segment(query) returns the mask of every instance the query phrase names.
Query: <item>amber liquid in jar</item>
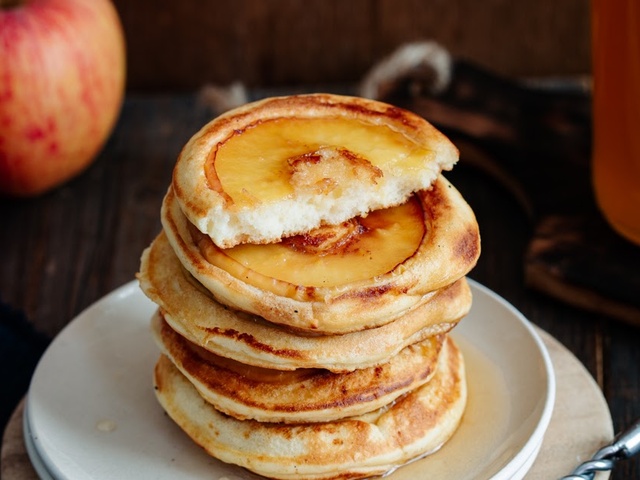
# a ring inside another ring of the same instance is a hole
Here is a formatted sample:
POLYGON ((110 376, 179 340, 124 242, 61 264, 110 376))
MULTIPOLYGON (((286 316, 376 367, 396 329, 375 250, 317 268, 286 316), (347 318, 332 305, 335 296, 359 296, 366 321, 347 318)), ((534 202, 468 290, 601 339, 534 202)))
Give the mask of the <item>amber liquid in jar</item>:
POLYGON ((592 51, 594 90, 593 99, 593 180, 597 202, 602 212, 612 227, 624 237, 640 245, 640 0, 592 0, 592 51))

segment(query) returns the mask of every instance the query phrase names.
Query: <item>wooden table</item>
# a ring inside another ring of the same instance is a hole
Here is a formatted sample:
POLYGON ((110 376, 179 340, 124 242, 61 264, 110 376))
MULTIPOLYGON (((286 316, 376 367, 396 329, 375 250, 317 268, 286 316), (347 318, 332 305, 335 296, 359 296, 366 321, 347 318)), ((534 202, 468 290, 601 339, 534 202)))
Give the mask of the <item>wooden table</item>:
MULTIPOLYGON (((160 229, 159 210, 177 154, 188 138, 214 114, 191 94, 176 95, 130 95, 127 99, 115 132, 95 163, 79 177, 61 188, 40 198, 28 200, 0 199, 2 269, 0 273, 0 296, 5 303, 23 311, 36 328, 50 336, 57 334, 76 314, 113 289, 131 280, 137 270, 140 254, 160 229)), ((524 284, 522 258, 531 228, 517 202, 493 180, 464 163, 464 157, 448 178, 459 188, 476 213, 482 234, 482 256, 471 277, 489 287, 512 303, 534 323, 557 339, 583 363, 602 389, 609 406, 616 432, 628 425, 640 415, 640 330, 603 317, 575 309, 526 288, 524 284)), ((640 478, 640 459, 619 463, 611 479, 640 478)))

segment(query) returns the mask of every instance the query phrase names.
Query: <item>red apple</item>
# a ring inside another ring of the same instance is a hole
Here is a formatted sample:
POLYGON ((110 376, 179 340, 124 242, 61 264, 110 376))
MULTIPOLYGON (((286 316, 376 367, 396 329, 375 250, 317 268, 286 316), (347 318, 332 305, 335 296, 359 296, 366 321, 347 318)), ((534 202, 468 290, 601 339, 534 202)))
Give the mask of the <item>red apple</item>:
POLYGON ((0 0, 0 192, 16 196, 33 196, 49 190, 77 175, 91 163, 101 149, 113 128, 122 104, 125 79, 125 49, 124 34, 116 11, 110 0, 0 0))

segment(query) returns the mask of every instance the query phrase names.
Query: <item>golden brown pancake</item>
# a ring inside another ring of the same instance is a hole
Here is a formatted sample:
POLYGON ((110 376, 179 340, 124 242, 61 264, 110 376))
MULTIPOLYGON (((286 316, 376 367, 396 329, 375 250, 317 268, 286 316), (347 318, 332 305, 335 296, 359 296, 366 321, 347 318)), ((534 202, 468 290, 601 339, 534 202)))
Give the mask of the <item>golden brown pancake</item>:
POLYGON ((381 102, 360 98, 327 94, 312 94, 271 98, 248 104, 225 113, 208 123, 187 142, 176 163, 172 184, 178 203, 190 222, 224 249, 241 243, 270 243, 290 235, 309 231, 323 224, 337 224, 368 212, 403 203, 413 192, 428 188, 442 169, 451 169, 458 158, 458 151, 448 139, 425 120, 410 112, 381 102))
POLYGON ((281 370, 292 370, 298 368, 323 368, 338 372, 380 365, 405 347, 434 335, 447 332, 468 312, 472 301, 469 286, 464 278, 440 290, 428 300, 396 320, 381 327, 340 335, 304 335, 278 327, 255 316, 233 310, 221 305, 183 268, 168 242, 164 233, 160 234, 143 253, 138 279, 145 294, 162 309, 164 318, 173 328, 190 341, 214 353, 250 365, 281 370))
POLYGON ((159 307, 152 320, 152 331, 161 352, 154 375, 156 397, 167 413, 194 441, 214 457, 272 479, 352 479, 382 475, 415 458, 433 453, 452 436, 462 418, 467 396, 464 361, 453 340, 446 335, 469 310, 472 296, 465 278, 480 254, 480 236, 474 213, 456 189, 440 174, 456 163, 459 152, 448 139, 418 115, 380 102, 328 93, 265 99, 230 111, 208 123, 188 141, 179 156, 161 211, 163 231, 143 253, 138 276, 142 290, 159 307))
POLYGON ((407 347, 383 365, 344 373, 333 373, 323 369, 299 369, 292 371, 281 371, 250 366, 213 354, 190 342, 178 334, 162 319, 161 315, 157 314, 152 318, 152 329, 156 342, 162 351, 197 389, 201 396, 218 410, 239 419, 253 419, 264 422, 300 423, 329 421, 366 413, 379 408, 429 381, 435 372, 444 337, 440 335, 407 347))
MULTIPOLYGON (((297 284, 277 278, 282 270, 280 259, 275 258, 271 276, 253 270, 250 264, 242 263, 236 265, 226 252, 194 229, 182 212, 173 192, 169 190, 163 203, 162 220, 165 233, 182 264, 221 303, 235 309, 255 314, 271 322, 304 331, 327 334, 346 333, 381 326, 394 320, 429 299, 438 290, 460 279, 475 265, 480 252, 480 241, 478 225, 471 209, 456 189, 440 175, 431 188, 417 193, 416 197, 422 211, 421 218, 423 234, 414 251, 406 255, 390 268, 375 276, 348 283, 324 287, 297 284), (226 263, 223 269, 210 262, 222 257, 226 263)), ((349 253, 343 264, 345 271, 352 268, 352 260, 367 263, 366 252, 349 253)), ((390 236, 379 241, 392 245, 396 237, 390 236)), ((317 258, 318 252, 311 251, 308 255, 317 258)), ((336 255, 340 256, 345 253, 339 248, 336 255)), ((295 243, 289 248, 296 250, 295 243)))
POLYGON ((179 371, 167 357, 161 356, 155 371, 155 392, 160 403, 167 413, 193 440, 211 455, 225 462, 238 465, 269 478, 284 479, 353 479, 381 475, 413 459, 433 452, 449 439, 456 429, 463 415, 467 394, 463 359, 452 340, 447 338, 446 354, 441 355, 436 374, 428 383, 387 406, 365 415, 323 423, 291 425, 276 423, 264 423, 251 420, 240 420, 221 413, 201 397, 193 385, 179 371))

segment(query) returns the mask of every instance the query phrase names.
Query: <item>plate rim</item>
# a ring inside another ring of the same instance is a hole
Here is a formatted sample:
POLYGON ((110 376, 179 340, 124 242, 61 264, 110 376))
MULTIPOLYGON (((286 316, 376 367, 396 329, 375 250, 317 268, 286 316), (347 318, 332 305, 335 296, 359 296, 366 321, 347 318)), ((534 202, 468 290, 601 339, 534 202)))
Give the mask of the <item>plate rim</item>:
POLYGON ((513 316, 519 320, 521 325, 526 329, 533 340, 541 356, 545 369, 547 394, 540 418, 530 437, 520 451, 498 472, 489 480, 507 480, 515 478, 514 474, 523 477, 535 461, 541 447, 544 435, 550 423, 554 408, 556 393, 556 377, 552 359, 546 346, 530 320, 510 302, 500 295, 486 286, 475 280, 468 278, 471 287, 476 289, 500 304, 508 310, 513 316), (522 465, 529 463, 528 467, 523 471, 522 465))
MULTIPOLYGON (((544 435, 550 423, 556 395, 556 383, 554 367, 549 353, 544 343, 531 322, 514 306, 507 300, 489 288, 472 278, 467 277, 472 290, 477 290, 506 309, 524 327, 534 343, 541 358, 544 367, 547 392, 541 414, 530 436, 520 450, 514 455, 495 473, 487 480, 505 480, 523 477, 534 462, 540 449, 544 435), (523 465, 529 463, 528 467, 523 470, 523 465)), ((36 380, 36 374, 41 363, 46 362, 47 351, 51 349, 59 338, 64 336, 73 325, 90 315, 95 310, 99 310, 112 302, 122 300, 126 301, 133 296, 140 296, 153 305, 151 301, 146 298, 140 289, 137 280, 131 280, 109 292, 85 308, 79 313, 58 333, 42 356, 32 378, 29 391, 36 380)), ((67 478, 49 458, 37 438, 32 436, 30 444, 33 450, 27 452, 32 462, 40 462, 54 478, 61 479, 67 478), (34 459, 32 455, 39 457, 34 459)), ((24 413, 25 431, 25 442, 30 440, 26 438, 27 430, 31 433, 30 395, 28 395, 24 413)))

